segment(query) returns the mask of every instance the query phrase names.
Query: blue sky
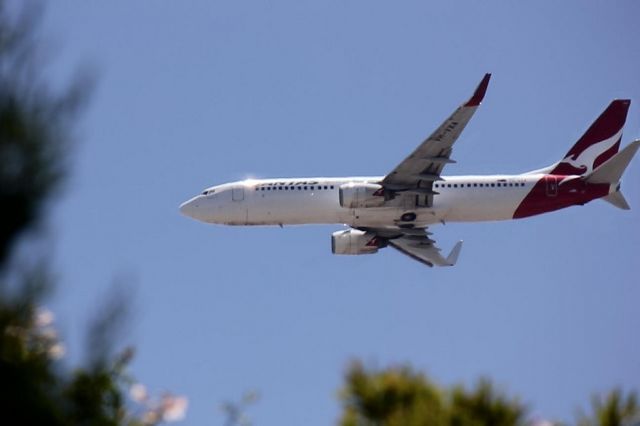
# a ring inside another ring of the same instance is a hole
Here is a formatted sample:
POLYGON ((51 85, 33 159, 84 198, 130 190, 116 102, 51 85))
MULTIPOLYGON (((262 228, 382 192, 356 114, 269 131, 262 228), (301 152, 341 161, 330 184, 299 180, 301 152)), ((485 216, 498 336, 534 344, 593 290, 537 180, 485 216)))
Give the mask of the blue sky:
POLYGON ((357 358, 378 366, 409 362, 443 384, 470 383, 485 375, 531 405, 533 414, 568 420, 593 392, 613 387, 640 388, 640 360, 637 263, 640 246, 640 162, 636 159, 626 174, 622 189, 634 209, 625 213, 601 201, 522 221, 437 226, 432 229, 445 251, 461 238, 466 242, 456 268, 429 269, 389 249, 372 256, 342 257, 331 255, 330 234, 342 225, 274 228, 230 228, 205 225, 178 215, 178 204, 207 186, 248 177, 384 175, 469 96, 485 72, 494 73, 485 101, 455 146, 456 165, 446 167, 446 174, 519 173, 557 161, 614 97, 633 99, 622 143, 640 137, 640 95, 639 2, 374 2, 362 1, 148 2, 123 0, 106 2, 48 1, 44 24, 45 42, 57 52, 48 73, 56 84, 65 82, 77 65, 89 63, 99 71, 99 85, 81 125, 73 172, 64 198, 56 204, 50 225, 60 286, 53 302, 73 360, 82 357, 85 326, 116 277, 130 287, 134 315, 124 341, 138 347, 132 373, 157 393, 167 389, 190 397, 187 424, 221 424, 218 404, 255 388, 263 396, 248 412, 258 424, 331 425, 340 413, 337 392, 348 361, 357 358))

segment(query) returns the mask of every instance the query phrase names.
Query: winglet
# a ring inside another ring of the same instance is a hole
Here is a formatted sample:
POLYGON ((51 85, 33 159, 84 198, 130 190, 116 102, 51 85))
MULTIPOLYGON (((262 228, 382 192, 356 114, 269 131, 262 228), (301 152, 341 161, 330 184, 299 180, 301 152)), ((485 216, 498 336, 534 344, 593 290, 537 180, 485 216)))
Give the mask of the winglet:
POLYGON ((473 95, 464 105, 466 107, 474 107, 479 106, 483 99, 486 93, 491 75, 490 73, 486 73, 482 80, 476 89, 473 95))
POLYGON ((450 266, 454 266, 456 263, 458 259, 461 249, 463 241, 461 240, 456 243, 456 244, 451 251, 446 260, 447 265, 450 266))

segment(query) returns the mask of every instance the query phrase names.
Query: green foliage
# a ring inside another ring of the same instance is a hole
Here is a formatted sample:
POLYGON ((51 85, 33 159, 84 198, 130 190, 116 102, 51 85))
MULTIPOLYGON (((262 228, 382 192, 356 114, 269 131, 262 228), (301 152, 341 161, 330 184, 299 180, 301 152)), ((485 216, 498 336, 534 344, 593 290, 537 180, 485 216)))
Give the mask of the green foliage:
POLYGON ((40 58, 41 53, 37 47, 37 30, 40 14, 32 3, 11 14, 4 0, 0 0, 0 159, 0 201, 3 211, 0 227, 0 268, 5 267, 13 245, 23 233, 39 223, 45 204, 61 185, 67 169, 67 153, 73 131, 75 118, 87 97, 89 80, 76 78, 69 88, 59 93, 53 93, 41 74, 45 68, 40 58))
POLYGON ((351 365, 346 375, 346 384, 341 393, 343 404, 343 412, 340 422, 343 426, 378 425, 440 425, 463 426, 488 425, 507 426, 524 424, 525 408, 516 400, 511 400, 497 392, 488 380, 481 381, 473 391, 467 391, 460 386, 449 390, 436 385, 422 374, 407 366, 394 367, 379 371, 367 369, 357 362, 351 365))
POLYGON ((587 415, 583 413, 579 414, 578 426, 627 426, 640 423, 640 406, 638 402, 638 396, 637 392, 633 391, 626 394, 622 389, 615 389, 604 395, 597 395, 592 398, 591 403, 592 415, 587 415))
POLYGON ((510 399, 496 391, 490 380, 482 379, 472 391, 467 391, 461 387, 456 387, 451 391, 450 402, 450 424, 454 426, 480 426, 485 425, 506 426, 522 424, 526 412, 525 408, 521 403, 514 399, 510 399))
POLYGON ((221 404, 220 409, 224 414, 226 419, 224 425, 227 426, 250 426, 252 423, 246 413, 249 407, 259 399, 259 394, 255 391, 248 391, 241 397, 239 401, 228 401, 221 404))
POLYGON ((362 364, 356 362, 351 365, 347 373, 345 389, 341 392, 344 405, 344 411, 341 422, 343 426, 369 425, 446 425, 444 398, 439 389, 425 378, 422 374, 414 371, 409 367, 393 368, 378 372, 366 370, 362 364))
MULTIPOLYGON (((131 424, 135 422, 124 422, 125 417, 124 386, 129 383, 124 371, 131 356, 129 352, 104 364, 98 364, 72 372, 66 371, 59 362, 64 353, 64 347, 58 338, 51 312, 38 307, 46 289, 50 284, 50 275, 44 267, 38 267, 16 277, 18 291, 8 292, 4 285, 0 287, 0 329, 0 408, 10 413, 15 424, 78 425, 108 425, 131 424)), ((7 278, 0 278, 0 284, 7 278)))
MULTIPOLYGON (((548 424, 561 424, 548 421, 532 421, 526 419, 527 409, 519 400, 499 392, 488 379, 482 379, 470 390, 460 386, 448 388, 440 386, 431 381, 423 374, 407 366, 392 367, 381 370, 365 368, 360 362, 354 362, 349 366, 345 379, 345 384, 340 394, 343 406, 340 424, 346 426, 442 425, 453 426, 506 426, 548 424)), ((591 403, 592 414, 579 414, 577 421, 578 426, 630 426, 640 424, 640 406, 637 392, 624 393, 621 389, 615 389, 607 394, 593 397, 591 403)))
POLYGON ((23 235, 36 231, 48 200, 61 186, 68 166, 66 156, 74 126, 74 118, 86 96, 86 85, 76 80, 68 89, 58 94, 52 93, 41 75, 42 68, 36 43, 39 11, 28 6, 10 13, 5 1, 0 0, 0 204, 3 210, 0 225, 0 409, 17 425, 115 425, 136 423, 135 419, 125 421, 124 363, 112 360, 72 372, 64 370, 58 360, 64 353, 64 347, 58 339, 51 313, 39 309, 46 292, 52 285, 51 276, 43 266, 33 265, 20 269, 11 260, 17 242, 23 235))
POLYGON ((53 395, 58 384, 57 377, 52 365, 52 359, 46 354, 46 342, 42 341, 37 333, 33 333, 33 306, 31 300, 20 299, 7 302, 3 296, 0 300, 0 366, 0 407, 10 411, 18 424, 48 424, 52 425, 63 424, 57 397, 53 395))

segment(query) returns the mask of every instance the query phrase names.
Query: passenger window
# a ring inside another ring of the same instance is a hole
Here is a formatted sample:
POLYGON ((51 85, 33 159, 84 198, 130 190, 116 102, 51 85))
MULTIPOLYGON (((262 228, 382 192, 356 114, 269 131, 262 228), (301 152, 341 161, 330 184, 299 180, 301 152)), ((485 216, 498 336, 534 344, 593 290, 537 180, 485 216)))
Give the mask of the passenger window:
POLYGON ((473 186, 476 187, 479 185, 476 183, 474 183, 473 186))

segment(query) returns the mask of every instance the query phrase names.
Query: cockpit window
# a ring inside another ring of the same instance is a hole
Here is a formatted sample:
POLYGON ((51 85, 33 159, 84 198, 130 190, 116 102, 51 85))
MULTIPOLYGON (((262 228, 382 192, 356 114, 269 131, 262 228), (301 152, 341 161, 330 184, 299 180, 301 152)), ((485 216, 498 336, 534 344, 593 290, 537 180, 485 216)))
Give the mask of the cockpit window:
POLYGON ((206 190, 202 192, 202 195, 210 195, 214 193, 216 191, 213 189, 209 190, 206 190))

